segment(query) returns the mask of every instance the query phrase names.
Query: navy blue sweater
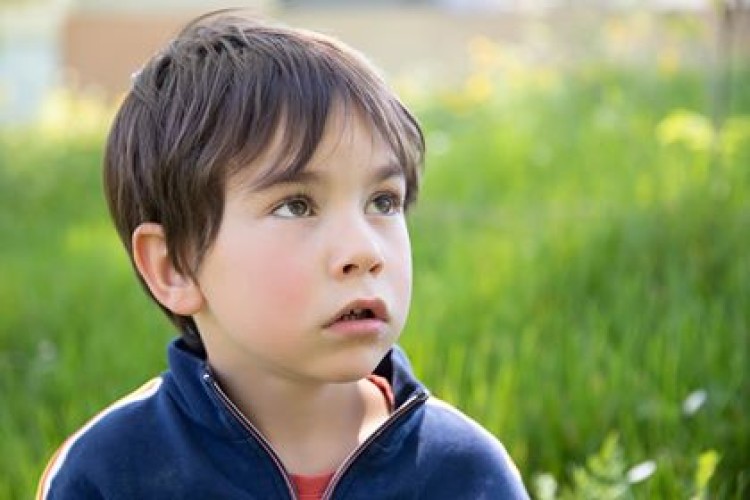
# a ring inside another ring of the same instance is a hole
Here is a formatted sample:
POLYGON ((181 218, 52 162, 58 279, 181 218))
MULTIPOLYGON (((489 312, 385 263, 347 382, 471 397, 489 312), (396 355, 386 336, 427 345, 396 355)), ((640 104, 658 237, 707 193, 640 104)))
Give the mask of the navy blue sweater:
MULTIPOLYGON (((204 359, 189 351, 181 340, 175 340, 169 347, 169 370, 105 410, 65 442, 52 459, 40 483, 38 498, 50 499, 288 499, 296 497, 288 475, 267 442, 238 411, 215 382, 204 359)), ((393 388, 396 406, 390 419, 362 445, 352 455, 336 473, 324 497, 334 499, 515 499, 528 498, 517 471, 501 444, 489 433, 455 409, 431 396, 422 384, 416 380, 402 351, 396 347, 384 358, 375 373, 388 379, 393 388)))

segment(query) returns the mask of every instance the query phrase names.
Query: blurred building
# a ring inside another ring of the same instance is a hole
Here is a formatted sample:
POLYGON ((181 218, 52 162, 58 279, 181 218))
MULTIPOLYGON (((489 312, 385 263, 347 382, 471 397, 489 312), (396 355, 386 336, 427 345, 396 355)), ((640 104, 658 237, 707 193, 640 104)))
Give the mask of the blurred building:
POLYGON ((43 4, 25 4, 10 7, 0 4, 0 125, 25 121, 33 116, 42 98, 49 89, 60 83, 59 69, 64 64, 59 48, 59 34, 61 33, 66 7, 62 2, 56 1, 43 4))
MULTIPOLYGON (((317 30, 336 36, 364 52, 391 77, 407 73, 419 75, 422 81, 446 83, 459 80, 470 68, 466 46, 478 36, 506 45, 526 48, 525 56, 549 59, 571 57, 592 52, 590 31, 598 27, 595 15, 614 15, 627 9, 647 7, 653 11, 691 11, 711 24, 711 0, 380 0, 245 0, 241 5, 262 16, 278 19, 289 24, 317 30)), ((138 69, 144 60, 172 36, 185 21, 197 14, 235 4, 219 0, 7 0, 0 4, 0 125, 28 121, 37 114, 44 95, 55 86, 66 85, 112 97, 127 89, 131 74, 138 69)), ((739 45, 750 47, 750 32, 739 45)), ((750 4, 750 0, 733 0, 737 4, 750 4)))

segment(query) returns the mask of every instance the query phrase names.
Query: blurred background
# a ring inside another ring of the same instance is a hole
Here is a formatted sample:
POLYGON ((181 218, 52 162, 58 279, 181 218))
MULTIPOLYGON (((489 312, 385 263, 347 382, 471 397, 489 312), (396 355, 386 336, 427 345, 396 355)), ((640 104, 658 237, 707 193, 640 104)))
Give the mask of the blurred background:
MULTIPOLYGON (((242 3, 251 13, 334 35, 367 54, 424 124, 428 147, 424 188, 410 219, 415 266, 415 285, 411 316, 402 340, 421 378, 440 396, 472 415, 505 442, 534 498, 747 498, 750 493, 750 56, 750 0, 259 0, 242 3)), ((101 152, 111 118, 135 71, 191 17, 229 4, 218 0, 0 0, 0 436, 0 499, 29 498, 46 462, 60 442, 102 407, 165 368, 164 349, 174 332, 141 292, 109 221, 100 186, 101 152)))

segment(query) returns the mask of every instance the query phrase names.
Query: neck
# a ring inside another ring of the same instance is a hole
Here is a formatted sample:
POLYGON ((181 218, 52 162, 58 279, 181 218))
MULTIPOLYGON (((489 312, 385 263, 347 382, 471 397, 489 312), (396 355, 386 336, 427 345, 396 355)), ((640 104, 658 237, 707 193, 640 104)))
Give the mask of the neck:
POLYGON ((269 442, 281 459, 288 471, 295 474, 310 475, 334 471, 347 456, 388 418, 388 409, 380 390, 366 379, 342 383, 317 383, 243 376, 239 384, 231 377, 223 377, 217 373, 225 391, 235 404, 269 442))

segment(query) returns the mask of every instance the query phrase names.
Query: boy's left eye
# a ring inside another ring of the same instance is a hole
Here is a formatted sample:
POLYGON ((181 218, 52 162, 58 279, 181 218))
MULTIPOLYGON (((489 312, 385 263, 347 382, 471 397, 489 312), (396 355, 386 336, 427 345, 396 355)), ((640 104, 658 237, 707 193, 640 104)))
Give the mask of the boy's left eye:
POLYGON ((297 196, 292 198, 291 198, 284 201, 273 210, 274 215, 284 218, 293 218, 308 217, 312 216, 314 212, 312 202, 304 196, 297 196))
POLYGON ((400 197, 393 193, 379 193, 372 198, 368 204, 366 212, 380 215, 393 215, 400 212, 402 203, 400 197))

